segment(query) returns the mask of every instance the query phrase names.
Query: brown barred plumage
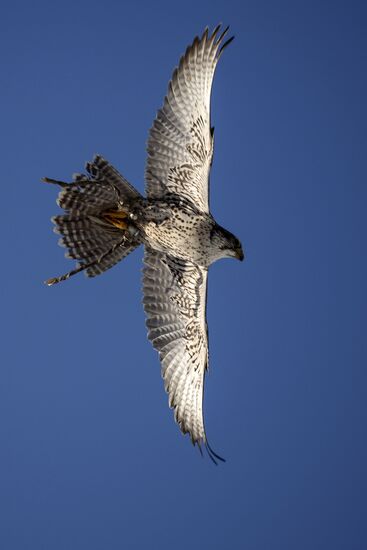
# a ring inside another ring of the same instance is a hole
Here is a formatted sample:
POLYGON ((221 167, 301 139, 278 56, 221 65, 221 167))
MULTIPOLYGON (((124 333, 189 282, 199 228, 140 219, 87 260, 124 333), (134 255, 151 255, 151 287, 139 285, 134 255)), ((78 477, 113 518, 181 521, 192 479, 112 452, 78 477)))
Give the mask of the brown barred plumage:
MULTIPOLYGON (((77 270, 74 274, 84 270, 88 277, 93 277, 100 274, 109 269, 129 254, 142 242, 136 232, 122 231, 111 223, 103 213, 124 208, 128 208, 131 202, 140 197, 139 193, 129 184, 125 178, 104 159, 100 156, 96 156, 93 161, 86 164, 88 176, 77 174, 73 176, 73 182, 69 184, 44 177, 44 181, 62 186, 57 202, 59 206, 64 209, 66 213, 52 218, 55 225, 54 231, 62 236, 58 243, 68 249, 66 257, 78 260, 77 270)), ((47 284, 54 284, 70 277, 70 273, 62 277, 49 279, 47 284)))

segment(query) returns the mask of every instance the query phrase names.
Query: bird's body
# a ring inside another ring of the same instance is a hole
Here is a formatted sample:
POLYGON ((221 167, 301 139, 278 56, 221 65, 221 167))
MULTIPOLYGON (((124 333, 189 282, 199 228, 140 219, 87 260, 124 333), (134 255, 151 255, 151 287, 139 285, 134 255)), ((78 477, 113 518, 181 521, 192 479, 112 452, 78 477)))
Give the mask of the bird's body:
POLYGON ((173 196, 165 200, 145 200, 143 203, 139 202, 138 208, 132 208, 132 218, 130 222, 138 231, 144 243, 158 251, 182 260, 191 261, 205 268, 222 256, 221 251, 212 246, 211 235, 214 228, 218 227, 213 217, 209 214, 198 211, 189 201, 173 196))
POLYGON ((241 245, 237 238, 217 224, 209 211, 209 174, 213 153, 213 130, 210 125, 210 90, 216 64, 223 49, 232 40, 222 43, 227 29, 218 37, 219 26, 210 37, 206 30, 201 38, 196 38, 183 57, 173 75, 163 107, 159 111, 149 135, 146 172, 147 196, 143 197, 116 169, 99 155, 86 165, 87 175, 76 175, 70 184, 45 178, 47 182, 59 184, 62 188, 57 204, 66 212, 54 218, 55 229, 62 237, 59 243, 68 248, 68 256, 78 261, 78 267, 64 276, 47 280, 50 286, 82 270, 90 277, 100 274, 114 265, 141 244, 145 246, 143 283, 144 305, 147 317, 148 336, 159 353, 166 390, 169 394, 169 405, 175 409, 175 417, 184 433, 189 433, 194 444, 204 444, 212 458, 219 457, 210 449, 205 432, 202 407, 204 377, 208 364, 208 344, 206 314, 207 271, 211 263, 225 257, 244 258, 241 245))

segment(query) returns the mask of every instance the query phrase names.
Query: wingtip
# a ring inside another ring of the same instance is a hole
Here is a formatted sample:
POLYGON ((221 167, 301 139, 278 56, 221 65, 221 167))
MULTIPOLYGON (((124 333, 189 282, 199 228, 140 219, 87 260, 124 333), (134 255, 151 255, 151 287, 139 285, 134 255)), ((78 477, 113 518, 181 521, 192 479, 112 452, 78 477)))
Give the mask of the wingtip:
POLYGON ((234 35, 231 37, 223 43, 219 50, 219 56, 227 46, 234 40, 235 36, 234 35))
POLYGON ((218 37, 218 34, 223 25, 220 22, 214 29, 210 37, 211 44, 216 48, 217 54, 217 60, 225 48, 234 40, 234 35, 228 39, 222 44, 224 38, 228 32, 230 27, 231 26, 227 25, 218 37))
POLYGON ((225 27, 218 39, 217 41, 218 43, 221 42, 224 37, 227 33, 229 29, 229 25, 226 27, 225 27))
POLYGON ((219 31, 222 26, 222 22, 220 22, 214 29, 211 35, 211 39, 214 40, 219 31))
POLYGON ((205 442, 205 447, 208 454, 210 458, 216 466, 217 464, 218 466, 218 461, 225 463, 226 461, 226 459, 225 459, 219 455, 212 449, 207 440, 205 442))

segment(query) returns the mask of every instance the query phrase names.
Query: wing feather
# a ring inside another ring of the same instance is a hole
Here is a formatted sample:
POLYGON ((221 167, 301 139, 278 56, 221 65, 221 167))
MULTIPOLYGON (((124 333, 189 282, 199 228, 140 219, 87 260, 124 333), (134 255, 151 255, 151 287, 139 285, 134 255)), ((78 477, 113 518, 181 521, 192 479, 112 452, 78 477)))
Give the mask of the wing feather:
POLYGON ((147 317, 148 336, 159 353, 165 388, 169 395, 169 405, 175 409, 175 418, 183 433, 189 433, 193 444, 206 444, 206 438, 203 415, 203 386, 208 357, 208 345, 205 312, 207 270, 190 263, 175 259, 146 247, 144 259, 145 263, 143 280, 144 306, 147 317))
POLYGON ((180 60, 178 68, 174 70, 162 108, 158 112, 149 134, 147 149, 148 153, 145 175, 147 197, 152 198, 162 198, 165 194, 174 193, 182 196, 194 203, 196 207, 205 212, 209 212, 209 175, 213 152, 213 140, 210 123, 210 99, 212 83, 216 66, 223 49, 230 41, 223 43, 223 39, 227 32, 227 27, 218 38, 220 24, 209 37, 207 28, 201 38, 196 37, 180 60))

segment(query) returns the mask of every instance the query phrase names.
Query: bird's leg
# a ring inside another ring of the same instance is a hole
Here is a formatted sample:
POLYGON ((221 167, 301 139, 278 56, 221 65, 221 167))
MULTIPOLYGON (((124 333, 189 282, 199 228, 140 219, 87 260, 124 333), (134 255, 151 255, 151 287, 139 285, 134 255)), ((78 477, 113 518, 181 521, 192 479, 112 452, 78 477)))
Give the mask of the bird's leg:
POLYGON ((122 210, 107 210, 102 214, 102 218, 109 223, 119 229, 123 230, 127 230, 128 228, 128 224, 124 221, 123 220, 127 218, 128 218, 128 213, 126 211, 122 210))
POLYGON ((90 184, 91 183, 87 178, 83 179, 79 179, 75 181, 69 183, 54 179, 46 177, 44 177, 40 180, 44 183, 47 183, 60 186, 61 187, 65 189, 66 188, 82 188, 90 184))
POLYGON ((108 255, 113 253, 118 247, 124 245, 127 239, 125 235, 123 235, 122 239, 116 243, 109 249, 98 258, 95 260, 87 263, 81 264, 78 267, 63 275, 62 276, 50 278, 45 281, 46 286, 52 286, 60 282, 64 281, 68 279, 72 276, 91 267, 95 266, 101 263, 103 259, 107 257, 108 255))
POLYGON ((83 264, 79 266, 75 269, 61 276, 57 277, 50 278, 45 281, 46 286, 53 286, 53 285, 66 280, 72 276, 98 263, 98 261, 97 261, 87 264, 83 264))
POLYGON ((61 187, 67 187, 71 184, 62 181, 46 177, 45 177, 41 179, 42 182, 47 183, 58 185, 61 187))

